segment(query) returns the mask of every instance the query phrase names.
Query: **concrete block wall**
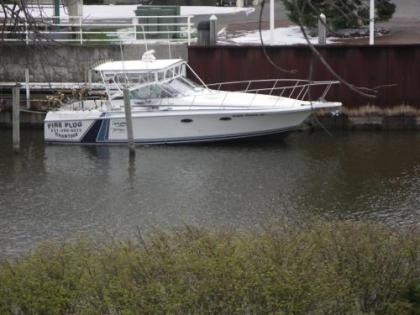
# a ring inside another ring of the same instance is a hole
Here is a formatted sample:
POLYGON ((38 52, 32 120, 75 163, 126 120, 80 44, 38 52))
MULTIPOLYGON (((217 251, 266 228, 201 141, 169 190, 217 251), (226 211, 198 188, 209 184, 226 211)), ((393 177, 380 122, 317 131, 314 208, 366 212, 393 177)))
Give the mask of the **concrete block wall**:
MULTIPOLYGON (((144 45, 128 45, 120 47, 119 45, 62 45, 58 44, 54 45, 43 45, 7 44, 0 44, 0 82, 25 82, 25 68, 29 68, 30 78, 30 82, 83 82, 87 81, 88 68, 92 68, 99 62, 107 60, 122 60, 122 50, 124 60, 139 59, 146 50, 144 45)), ((170 47, 172 57, 187 59, 187 48, 185 44, 175 44, 170 47)), ((157 58, 169 58, 169 49, 168 44, 164 45, 148 45, 148 49, 155 49, 157 58)))

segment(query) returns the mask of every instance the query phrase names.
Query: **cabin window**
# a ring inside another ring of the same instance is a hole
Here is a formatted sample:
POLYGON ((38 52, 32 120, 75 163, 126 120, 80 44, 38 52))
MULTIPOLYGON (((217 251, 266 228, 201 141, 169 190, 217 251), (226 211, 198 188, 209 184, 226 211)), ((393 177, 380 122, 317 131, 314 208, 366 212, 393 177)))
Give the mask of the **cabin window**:
POLYGON ((165 78, 166 79, 170 79, 174 77, 174 74, 173 69, 168 69, 167 71, 166 69, 165 78))
POLYGON ((114 78, 115 82, 116 83, 120 85, 121 84, 125 84, 129 82, 127 75, 128 74, 123 73, 120 73, 116 74, 114 78))
POLYGON ((198 88, 200 88, 199 86, 185 78, 179 77, 173 80, 172 80, 167 84, 165 84, 165 87, 169 86, 170 87, 178 92, 178 94, 181 93, 185 95, 188 95, 192 93, 198 88))
POLYGON ((135 90, 130 91, 130 97, 133 99, 155 99, 172 97, 176 95, 177 91, 168 86, 164 86, 156 84, 152 84, 137 89, 135 90))
POLYGON ((233 119, 230 117, 222 117, 218 119, 221 121, 229 121, 233 119))

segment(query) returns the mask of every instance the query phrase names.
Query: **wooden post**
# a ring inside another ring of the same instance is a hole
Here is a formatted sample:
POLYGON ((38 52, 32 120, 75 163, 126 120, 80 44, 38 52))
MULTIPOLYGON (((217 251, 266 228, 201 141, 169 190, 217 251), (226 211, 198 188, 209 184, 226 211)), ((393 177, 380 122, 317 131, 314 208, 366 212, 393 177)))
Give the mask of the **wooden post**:
POLYGON ((20 84, 16 84, 16 85, 13 89, 13 95, 12 116, 12 129, 13 147, 13 151, 17 154, 20 150, 20 84))
POLYGON ((130 101, 129 92, 128 88, 124 88, 123 92, 124 96, 124 100, 125 114, 126 122, 127 138, 130 155, 130 157, 135 156, 135 147, 133 134, 133 130, 131 110, 131 106, 130 101))
POLYGON ((326 16, 322 13, 321 13, 318 20, 318 44, 323 45, 327 44, 326 43, 326 21, 326 16))
POLYGON ((25 78, 26 96, 26 108, 29 109, 30 109, 30 95, 29 78, 29 69, 27 68, 25 68, 25 78))

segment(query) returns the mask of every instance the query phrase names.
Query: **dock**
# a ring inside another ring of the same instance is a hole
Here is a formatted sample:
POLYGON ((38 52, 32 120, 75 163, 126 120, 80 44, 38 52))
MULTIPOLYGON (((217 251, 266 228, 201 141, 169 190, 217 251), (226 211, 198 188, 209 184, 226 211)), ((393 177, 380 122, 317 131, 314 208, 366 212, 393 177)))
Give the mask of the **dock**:
POLYGON ((0 82, 0 89, 10 89, 17 85, 17 84, 21 85, 20 90, 26 90, 28 86, 31 91, 46 92, 50 92, 60 90, 70 90, 83 88, 87 87, 92 90, 104 90, 104 87, 102 83, 71 82, 28 82, 30 83, 22 82, 0 82))

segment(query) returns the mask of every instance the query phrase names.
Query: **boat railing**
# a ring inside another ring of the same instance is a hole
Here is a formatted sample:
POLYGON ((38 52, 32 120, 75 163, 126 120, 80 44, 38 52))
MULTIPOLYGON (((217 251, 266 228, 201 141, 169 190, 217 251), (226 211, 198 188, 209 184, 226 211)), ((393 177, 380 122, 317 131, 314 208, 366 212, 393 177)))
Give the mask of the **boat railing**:
MULTIPOLYGON (((249 106, 253 106, 258 94, 265 94, 287 98, 301 101, 320 100, 324 100, 333 85, 339 84, 341 82, 332 80, 324 81, 315 81, 296 79, 263 79, 261 80, 256 80, 234 81, 218 83, 207 84, 207 88, 219 91, 226 91, 221 104, 223 107, 230 92, 238 92, 253 93, 255 94, 250 103, 249 106)), ((281 98, 279 98, 274 105, 276 105, 281 98)), ((196 98, 193 98, 193 106, 196 98)))
POLYGON ((311 87, 322 86, 326 86, 323 95, 325 97, 332 85, 339 84, 339 81, 314 81, 298 79, 263 79, 261 80, 254 80, 234 81, 217 83, 207 84, 207 87, 218 90, 229 90, 248 93, 269 92, 266 94, 273 95, 274 91, 279 91, 281 95, 280 96, 299 99, 299 96, 305 95, 305 91, 311 87), (256 85, 260 86, 264 84, 267 86, 263 87, 257 88, 251 88, 256 85), (235 88, 236 87, 246 86, 245 89, 235 88), (283 95, 286 91, 290 91, 289 95, 283 95), (280 84, 287 84, 285 85, 278 85, 280 84), (294 93, 298 90, 297 94, 294 93))

